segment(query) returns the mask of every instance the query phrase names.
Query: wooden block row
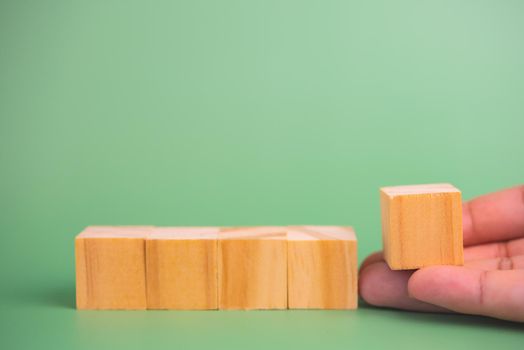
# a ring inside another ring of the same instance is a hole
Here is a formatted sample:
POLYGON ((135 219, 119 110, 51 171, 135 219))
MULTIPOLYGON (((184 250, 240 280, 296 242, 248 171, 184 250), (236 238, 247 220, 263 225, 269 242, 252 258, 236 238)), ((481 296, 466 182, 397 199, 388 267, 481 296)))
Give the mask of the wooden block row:
POLYGON ((384 256, 391 269, 396 270, 414 269, 432 265, 463 265, 462 219, 461 192, 451 184, 431 184, 429 185, 420 185, 385 187, 380 189, 384 256))
POLYGON ((95 226, 87 228, 77 236, 75 243, 76 257, 77 309, 171 309, 188 310, 237 309, 353 309, 357 307, 357 244, 353 230, 349 227, 321 226, 263 227, 218 228, 210 227, 178 227, 124 226, 118 227, 95 226))

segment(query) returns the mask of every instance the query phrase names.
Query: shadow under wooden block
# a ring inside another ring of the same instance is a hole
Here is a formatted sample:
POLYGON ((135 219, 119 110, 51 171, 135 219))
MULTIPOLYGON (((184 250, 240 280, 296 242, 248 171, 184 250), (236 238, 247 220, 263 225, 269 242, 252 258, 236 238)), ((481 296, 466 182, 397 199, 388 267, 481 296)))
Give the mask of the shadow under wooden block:
POLYGON ((358 301, 357 283, 358 276, 357 267, 357 241, 353 229, 349 227, 325 226, 295 226, 289 228, 288 235, 288 301, 290 309, 356 309, 358 301))
POLYGON ((78 309, 146 309, 145 244, 146 234, 151 231, 152 227, 146 226, 92 226, 87 228, 75 238, 76 270, 76 303, 78 309))
POLYGON ((154 229, 146 241, 147 293, 147 309, 209 310, 218 308, 217 288, 217 250, 218 228, 210 227, 167 227, 154 229))
POLYGON ((218 268, 219 292, 219 309, 287 309, 287 252, 286 229, 282 227, 251 227, 249 228, 225 228, 220 231, 219 236, 218 268))
POLYGON ((430 184, 428 185, 419 185, 386 187, 380 188, 384 258, 392 270, 414 269, 432 265, 463 265, 462 209, 461 192, 450 184, 430 184))

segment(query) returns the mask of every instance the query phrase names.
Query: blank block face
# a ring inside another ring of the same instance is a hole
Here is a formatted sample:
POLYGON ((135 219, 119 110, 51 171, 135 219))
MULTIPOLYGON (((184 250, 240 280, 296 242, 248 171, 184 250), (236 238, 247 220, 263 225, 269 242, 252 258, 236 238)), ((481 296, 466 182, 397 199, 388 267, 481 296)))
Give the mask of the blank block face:
POLYGON ((384 248, 384 257, 391 269, 397 270, 406 269, 414 269, 432 265, 463 265, 462 214, 461 191, 449 184, 432 184, 430 185, 421 185, 386 187, 380 189, 381 201, 382 227, 384 248))
POLYGON ((145 237, 152 227, 113 226, 92 226, 87 228, 75 238, 76 270, 76 300, 78 309, 146 309, 145 247, 145 237))
POLYGON ((358 273, 357 268, 357 242, 353 229, 349 227, 323 226, 298 226, 289 228, 288 235, 288 301, 290 309, 356 309, 358 297, 357 286, 358 273))
POLYGON ((250 228, 235 228, 223 229, 219 234, 218 271, 219 281, 219 309, 287 309, 287 252, 286 229, 281 227, 252 227, 250 228))
POLYGON ((176 227, 170 228, 155 228, 146 241, 147 289, 148 303, 148 309, 163 309, 196 310, 217 309, 218 305, 217 287, 217 262, 218 228, 208 227, 194 227, 190 228, 176 227))

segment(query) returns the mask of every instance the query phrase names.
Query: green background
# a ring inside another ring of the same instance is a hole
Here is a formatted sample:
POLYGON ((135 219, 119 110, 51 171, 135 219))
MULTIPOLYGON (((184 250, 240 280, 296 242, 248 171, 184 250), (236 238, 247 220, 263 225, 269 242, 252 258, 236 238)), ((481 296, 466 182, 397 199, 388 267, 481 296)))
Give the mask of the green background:
POLYGON ((89 224, 226 225, 291 224, 349 224, 355 227, 359 241, 359 260, 381 247, 378 188, 385 185, 450 182, 462 189, 465 199, 523 182, 524 163, 524 1, 208 1, 2 1, 0 7, 0 173, 1 276, 0 345, 4 348, 103 349, 164 348, 272 349, 375 348, 522 348, 524 333, 522 325, 470 316, 419 314, 361 306, 357 312, 298 311, 274 312, 79 312, 74 309, 74 236, 89 224))

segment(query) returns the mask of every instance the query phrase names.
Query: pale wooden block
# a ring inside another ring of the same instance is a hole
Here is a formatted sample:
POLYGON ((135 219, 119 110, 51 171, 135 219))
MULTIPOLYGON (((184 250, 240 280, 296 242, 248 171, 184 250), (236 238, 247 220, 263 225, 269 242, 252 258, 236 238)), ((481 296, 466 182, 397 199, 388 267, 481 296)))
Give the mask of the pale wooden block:
POLYGON ((146 241, 147 293, 148 303, 148 309, 210 310, 218 308, 217 268, 218 228, 212 227, 164 227, 162 228, 155 228, 146 241))
POLYGON ((463 265, 462 209, 461 192, 451 184, 431 184, 429 185, 419 185, 388 187, 384 187, 380 189, 381 201, 382 225, 384 252, 384 257, 392 270, 414 269, 432 265, 463 265))
POLYGON ((282 227, 252 227, 248 228, 223 228, 219 234, 218 268, 219 292, 219 309, 287 309, 287 252, 286 229, 282 227))
POLYGON ((147 226, 92 226, 87 228, 75 238, 76 270, 76 300, 78 309, 146 309, 145 241, 147 235, 153 227, 147 226))
POLYGON ((287 235, 288 239, 288 301, 290 309, 356 309, 358 296, 357 287, 358 274, 357 269, 357 241, 353 229, 349 227, 325 226, 296 226, 290 227, 287 235))

